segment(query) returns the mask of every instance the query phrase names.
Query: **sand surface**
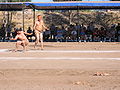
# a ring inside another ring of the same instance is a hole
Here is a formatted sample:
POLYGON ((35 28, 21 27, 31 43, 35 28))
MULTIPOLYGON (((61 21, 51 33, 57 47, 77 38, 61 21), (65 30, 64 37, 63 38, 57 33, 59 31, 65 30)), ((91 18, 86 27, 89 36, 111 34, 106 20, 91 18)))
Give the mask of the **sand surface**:
MULTIPOLYGON (((108 42, 104 43, 96 42, 95 44, 94 42, 90 43, 80 43, 74 42, 76 43, 68 42, 70 43, 63 42, 65 43, 49 42, 44 42, 45 48, 43 51, 38 50, 34 50, 33 45, 35 44, 30 42, 29 47, 27 52, 7 52, 3 50, 9 50, 14 49, 15 45, 15 43, 7 42, 3 43, 2 41, 0 44, 0 90, 120 90, 120 43, 113 42, 109 43, 108 42), (107 75, 99 76, 95 76, 93 75, 97 72, 102 73, 106 74, 107 75), (91 52, 93 51, 102 51, 100 52, 91 52), (80 51, 82 52, 73 52, 75 51, 80 51), (83 53, 82 51, 88 51, 83 53), (105 51, 111 51, 109 52, 103 52, 105 51), (30 51, 35 51, 33 52, 28 52, 30 51), (56 51, 57 52, 52 52, 52 51, 56 51), (68 51, 69 52, 64 52, 64 51, 68 51), (118 60, 115 59, 117 58, 118 60)), ((20 50, 22 49, 20 46, 20 50)))

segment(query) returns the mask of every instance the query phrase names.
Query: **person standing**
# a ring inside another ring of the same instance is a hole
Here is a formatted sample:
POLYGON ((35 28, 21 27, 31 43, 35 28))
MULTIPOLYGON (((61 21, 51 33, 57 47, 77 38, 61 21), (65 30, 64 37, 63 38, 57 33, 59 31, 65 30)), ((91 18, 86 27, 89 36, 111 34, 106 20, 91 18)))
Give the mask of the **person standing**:
POLYGON ((36 39, 34 48, 36 48, 36 46, 40 41, 41 43, 41 50, 43 50, 43 34, 44 30, 48 30, 49 29, 45 26, 41 15, 38 15, 37 17, 38 19, 35 24, 34 27, 36 39))
POLYGON ((116 32, 117 42, 120 42, 120 23, 118 23, 118 25, 116 27, 116 32))
POLYGON ((11 25, 8 25, 7 28, 7 39, 9 40, 11 36, 11 25))
POLYGON ((0 35, 2 39, 3 43, 5 41, 5 37, 6 33, 4 23, 0 29, 0 35))

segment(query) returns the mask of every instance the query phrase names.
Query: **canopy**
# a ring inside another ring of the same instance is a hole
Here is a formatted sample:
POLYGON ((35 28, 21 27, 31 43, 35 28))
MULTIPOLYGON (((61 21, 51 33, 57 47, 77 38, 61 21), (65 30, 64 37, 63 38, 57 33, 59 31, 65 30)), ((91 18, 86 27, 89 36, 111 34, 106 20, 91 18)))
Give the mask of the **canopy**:
POLYGON ((43 10, 55 10, 53 9, 58 10, 64 10, 68 9, 69 10, 84 9, 120 9, 120 1, 105 1, 107 2, 99 1, 100 2, 96 1, 85 1, 87 2, 83 1, 78 1, 74 2, 70 1, 72 2, 56 2, 42 3, 24 3, 28 6, 33 6, 34 8, 40 10, 38 9, 43 10))
POLYGON ((0 10, 3 11, 13 11, 11 10, 15 11, 25 9, 30 9, 45 10, 70 10, 85 9, 120 9, 120 1, 105 1, 107 2, 101 1, 79 1, 73 2, 75 1, 71 2, 73 1, 69 2, 50 2, 46 3, 40 2, 36 3, 28 2, 23 2, 7 3, 0 3, 0 10))
POLYGON ((17 3, 19 2, 15 3, 0 3, 0 11, 18 11, 23 9, 24 5, 23 3, 17 3))

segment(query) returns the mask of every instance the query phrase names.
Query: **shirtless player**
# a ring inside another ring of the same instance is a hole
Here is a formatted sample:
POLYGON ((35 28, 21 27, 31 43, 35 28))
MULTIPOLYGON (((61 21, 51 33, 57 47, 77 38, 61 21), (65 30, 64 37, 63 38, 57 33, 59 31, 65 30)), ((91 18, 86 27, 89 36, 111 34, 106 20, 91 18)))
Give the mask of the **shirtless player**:
POLYGON ((34 49, 38 43, 41 42, 41 50, 43 50, 43 32, 44 30, 48 30, 48 29, 44 24, 43 19, 42 21, 42 17, 43 16, 39 15, 37 16, 38 20, 35 24, 34 27, 36 39, 34 49))
POLYGON ((26 36, 24 35, 26 34, 28 34, 20 30, 17 30, 17 34, 15 38, 9 39, 12 40, 18 40, 16 43, 16 47, 15 51, 19 50, 18 49, 18 45, 19 45, 23 46, 23 50, 26 51, 26 47, 27 47, 29 42, 26 36))

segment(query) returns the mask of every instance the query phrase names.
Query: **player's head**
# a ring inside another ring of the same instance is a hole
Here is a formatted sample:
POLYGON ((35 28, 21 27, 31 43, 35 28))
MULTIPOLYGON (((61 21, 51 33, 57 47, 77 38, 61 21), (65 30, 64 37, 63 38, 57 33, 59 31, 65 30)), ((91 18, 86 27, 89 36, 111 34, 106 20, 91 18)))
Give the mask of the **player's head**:
POLYGON ((43 16, 39 15, 37 16, 38 20, 41 20, 43 18, 41 17, 43 16))
POLYGON ((16 30, 17 34, 21 34, 22 28, 16 30))

